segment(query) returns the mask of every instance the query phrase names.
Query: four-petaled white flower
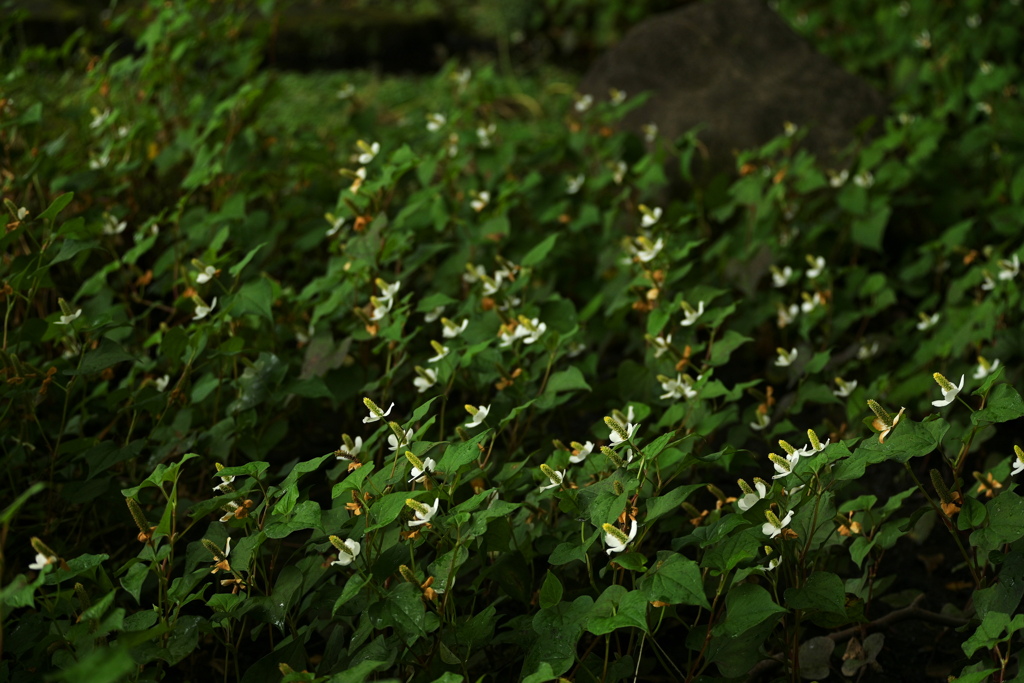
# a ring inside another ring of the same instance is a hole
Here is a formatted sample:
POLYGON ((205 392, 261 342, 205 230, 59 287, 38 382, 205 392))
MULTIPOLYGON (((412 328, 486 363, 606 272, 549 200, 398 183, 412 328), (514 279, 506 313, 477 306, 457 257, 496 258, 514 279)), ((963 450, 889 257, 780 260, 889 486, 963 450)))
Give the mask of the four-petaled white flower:
POLYGON ((866 360, 874 356, 880 349, 878 342, 873 342, 869 345, 863 344, 858 348, 857 357, 860 360, 866 360))
POLYGON ((572 195, 578 193, 582 187, 585 180, 585 174, 579 174, 575 176, 566 178, 566 193, 572 195))
POLYGON ((380 145, 377 141, 369 145, 361 140, 356 143, 361 151, 357 158, 358 163, 365 166, 365 165, 370 163, 380 151, 380 145))
POLYGON ((466 404, 465 408, 470 414, 472 419, 466 424, 466 428, 473 428, 483 424, 490 410, 490 405, 482 405, 475 407, 466 404))
POLYGON ((791 304, 788 308, 778 303, 777 320, 777 325, 780 329, 785 327, 792 323, 801 311, 801 307, 797 303, 791 304))
POLYGON ((426 115, 427 122, 426 127, 429 132, 436 132, 446 124, 446 117, 440 113, 431 113, 426 115))
POLYGON ((357 193, 367 176, 367 172, 365 167, 361 167, 351 175, 353 175, 353 181, 349 189, 352 193, 357 193))
POLYGON ((648 228, 656 224, 660 219, 663 214, 663 210, 659 207, 649 208, 645 205, 641 204, 639 208, 642 214, 641 226, 644 228, 648 228))
POLYGON ((217 274, 217 269, 211 265, 206 265, 196 276, 196 280, 198 284, 204 284, 212 279, 217 274))
POLYGON ((115 235, 123 233, 125 230, 127 225, 126 221, 118 221, 117 218, 108 214, 104 218, 104 222, 102 229, 103 234, 108 235, 115 235))
POLYGON ((773 285, 776 288, 782 288, 787 284, 793 273, 793 269, 790 266, 786 266, 780 270, 774 266, 771 268, 773 285))
POLYGON ((69 324, 81 316, 82 312, 81 307, 72 313, 60 316, 60 320, 55 324, 63 325, 67 325, 69 324))
POLYGON ((415 467, 412 468, 409 482, 411 483, 415 482, 419 483, 425 480, 427 474, 435 471, 436 466, 436 462, 433 458, 427 457, 422 460, 423 468, 415 467))
POLYGON ((849 178, 849 170, 844 169, 837 173, 834 172, 830 174, 829 184, 833 188, 837 189, 843 186, 849 178))
POLYGON ((355 86, 351 83, 345 83, 338 91, 336 94, 336 98, 343 100, 347 99, 351 97, 355 94, 355 86))
POLYGON ((824 300, 820 293, 815 291, 813 295, 803 292, 802 296, 804 300, 800 306, 801 311, 806 314, 811 312, 824 303, 824 300))
POLYGON ((35 557, 35 562, 28 565, 30 570, 40 571, 45 567, 58 561, 58 558, 46 555, 42 553, 37 553, 35 557))
POLYGON ((958 394, 963 389, 965 378, 962 374, 959 385, 955 386, 941 374, 936 372, 933 377, 942 390, 943 399, 932 401, 932 406, 941 407, 948 405, 953 402, 958 394))
POLYGON ((496 131, 496 125, 493 123, 477 126, 476 133, 480 147, 485 148, 491 147, 492 143, 492 138, 496 131))
POLYGON ((17 210, 16 215, 18 221, 22 221, 26 219, 30 213, 27 208, 23 207, 19 207, 17 210))
POLYGON ((1024 470, 1024 450, 1018 445, 1014 445, 1014 449, 1016 457, 1010 475, 1015 476, 1024 470))
POLYGON ((575 102, 574 107, 575 110, 580 113, 587 111, 593 105, 593 97, 587 93, 578 97, 575 102))
POLYGON ((611 104, 616 106, 620 104, 626 100, 627 94, 625 91, 615 88, 609 88, 609 99, 611 104))
POLYGON ((935 313, 929 316, 924 313, 919 313, 920 321, 916 324, 916 328, 920 331, 924 331, 930 328, 936 324, 940 318, 940 313, 935 313))
POLYGON ((844 397, 849 397, 852 391, 859 385, 857 380, 846 381, 839 377, 834 378, 839 389, 833 390, 833 394, 837 397, 843 398, 844 397))
POLYGON ((487 190, 473 193, 473 198, 470 203, 475 212, 481 212, 488 204, 490 200, 490 194, 487 190))
POLYGON ((1020 273, 1020 260, 1018 254, 1013 254, 1011 260, 999 260, 998 263, 1000 270, 998 277, 1001 280, 1012 280, 1020 273))
POLYGON ((387 441, 389 450, 392 452, 396 451, 400 447, 410 443, 414 433, 412 429, 410 428, 406 430, 404 437, 401 442, 394 433, 388 435, 387 441))
POLYGON ((435 363, 445 358, 450 353, 450 348, 442 345, 436 342, 432 342, 432 345, 436 353, 436 355, 428 359, 428 363, 435 363))
MULTIPOLYGON (((609 439, 612 445, 615 446, 626 441, 628 439, 632 439, 640 425, 627 421, 625 425, 616 422, 621 431, 625 433, 625 437, 616 429, 610 428, 610 434, 609 439)), ((606 423, 613 418, 606 418, 606 423)))
POLYGON ((811 267, 806 272, 807 276, 812 279, 816 278, 822 274, 826 266, 826 262, 824 257, 807 255, 806 260, 811 267))
POLYGON ((338 233, 344 225, 346 221, 345 216, 338 216, 336 217, 330 213, 325 214, 325 219, 332 225, 325 233, 327 237, 331 237, 338 233))
POLYGON ((777 349, 778 356, 774 364, 779 367, 786 367, 791 365, 798 357, 798 351, 795 347, 787 351, 781 347, 777 349))
POLYGON ((576 464, 583 461, 592 453, 594 445, 592 441, 588 441, 584 444, 573 444, 574 448, 573 455, 570 456, 569 463, 576 464))
POLYGON ((540 469, 550 482, 550 485, 538 487, 540 491, 544 491, 561 486, 563 484, 564 478, 565 470, 559 471, 555 471, 547 465, 542 465, 540 469))
POLYGON ((770 423, 770 418, 766 412, 757 411, 755 414, 755 421, 750 423, 749 424, 750 428, 756 431, 761 431, 768 427, 770 423))
POLYGON ((444 326, 442 330, 443 336, 449 339, 458 337, 467 328, 469 321, 468 319, 464 319, 460 325, 457 324, 451 321, 446 318, 442 318, 442 323, 444 326))
POLYGON ((664 246, 664 242, 663 238, 658 238, 656 242, 652 243, 644 237, 640 237, 635 239, 640 248, 636 251, 635 256, 640 262, 645 263, 652 261, 660 252, 664 246))
POLYGON ((360 453, 363 443, 362 437, 357 436, 350 443, 348 439, 337 449, 336 453, 338 459, 353 459, 360 453))
POLYGON ((606 550, 606 554, 611 555, 611 554, 624 551, 629 543, 635 538, 637 531, 637 523, 635 519, 631 521, 631 529, 628 536, 622 531, 610 524, 606 524, 602 527, 605 532, 605 543, 609 546, 606 550))
POLYGON ((613 180, 616 185, 621 185, 628 170, 628 166, 625 161, 620 160, 614 165, 613 174, 613 180))
POLYGON ((684 318, 680 323, 681 326, 692 326, 699 318, 703 313, 705 309, 704 301, 700 301, 696 310, 692 308, 688 302, 684 301, 681 304, 684 314, 684 318))
POLYGON ((331 562, 331 566, 347 566, 353 562, 356 557, 360 554, 361 548, 361 544, 351 539, 346 539, 342 544, 351 552, 347 552, 339 549, 338 557, 335 561, 331 562))
POLYGON ((410 520, 409 525, 411 527, 419 526, 428 523, 437 512, 439 505, 439 499, 436 499, 432 507, 428 507, 422 503, 418 503, 418 507, 414 508, 415 520, 410 520))
POLYGON ((539 340, 546 330, 546 323, 540 322, 538 318, 534 318, 527 324, 524 322, 516 329, 517 334, 521 329, 524 330, 523 337, 523 343, 528 345, 534 343, 539 340))
POLYGON ((1000 360, 996 359, 990 363, 985 358, 978 356, 978 365, 973 375, 973 378, 978 380, 983 379, 997 370, 1000 365, 1000 360))
POLYGON ((418 393, 423 393, 431 387, 435 385, 437 381, 437 374, 435 370, 427 368, 423 370, 413 381, 414 386, 417 388, 418 393))
POLYGON ((165 391, 169 383, 170 379, 169 375, 166 374, 161 377, 154 380, 154 384, 157 391, 161 392, 165 391))
POLYGON ((865 170, 856 174, 853 179, 854 184, 861 188, 865 189, 870 188, 874 182, 873 174, 869 171, 865 170))
POLYGON ((208 306, 200 299, 196 298, 196 306, 193 320, 199 320, 204 318, 211 313, 216 306, 217 302, 217 297, 214 297, 212 301, 208 306))
MULTIPOLYGON (((363 424, 375 422, 389 415, 395 404, 393 401, 392 403, 386 411, 383 411, 379 414, 375 411, 369 408, 369 405, 366 406, 370 409, 370 414, 366 417, 363 418, 363 424)), ((369 402, 367 398, 364 402, 365 403, 369 402)), ((377 410, 381 410, 378 407, 377 410)))
POLYGON ((739 509, 744 512, 748 510, 752 507, 759 501, 765 498, 768 490, 767 483, 759 479, 755 479, 754 484, 756 492, 747 493, 741 498, 737 502, 739 509))
POLYGON ((430 311, 424 314, 424 321, 428 323, 434 322, 440 318, 443 315, 445 308, 444 304, 436 307, 430 311))
POLYGON ((684 378, 681 373, 674 379, 659 375, 658 379, 661 383, 662 388, 666 393, 659 397, 663 399, 677 399, 682 398, 691 399, 695 398, 698 394, 696 390, 692 388, 689 377, 684 378))
POLYGON ((651 343, 655 348, 654 357, 657 358, 664 354, 670 347, 672 339, 672 335, 670 334, 664 337, 660 336, 651 339, 651 343))
POLYGON ((785 517, 780 520, 776 515, 769 510, 766 510, 766 517, 768 521, 762 526, 762 533, 771 538, 774 538, 781 534, 783 530, 790 522, 795 512, 791 510, 787 513, 785 517))
POLYGON ((657 124, 652 122, 652 123, 643 124, 641 127, 641 131, 647 144, 653 143, 658 134, 658 128, 657 124))

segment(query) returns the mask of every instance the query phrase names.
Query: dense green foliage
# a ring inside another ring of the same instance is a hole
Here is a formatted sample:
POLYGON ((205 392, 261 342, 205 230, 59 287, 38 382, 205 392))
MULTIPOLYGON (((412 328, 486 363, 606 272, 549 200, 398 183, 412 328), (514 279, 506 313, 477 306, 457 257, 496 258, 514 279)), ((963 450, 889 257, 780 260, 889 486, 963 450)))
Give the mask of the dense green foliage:
MULTIPOLYGON (((355 73, 283 74, 261 68, 276 9, 273 2, 152 1, 109 20, 110 31, 138 27, 136 46, 94 52, 81 34, 56 51, 18 43, 17 17, 0 18, 0 184, 9 218, 3 240, 0 432, 5 478, 0 519, 0 681, 72 680, 383 681, 711 680, 849 678, 903 666, 923 668, 885 626, 903 618, 926 640, 945 639, 938 667, 962 681, 1009 680, 1018 670, 1024 573, 1024 504, 1012 476, 1024 469, 1019 386, 1024 334, 1019 257, 1024 250, 1024 138, 1019 3, 779 2, 780 10, 824 52, 882 87, 892 106, 875 137, 852 143, 843 168, 825 168, 802 148, 799 127, 738 158, 736 175, 701 187, 690 184, 697 137, 643 139, 614 125, 644 94, 589 105, 576 96, 573 76, 548 68, 512 72, 501 62, 450 63, 428 79, 355 73), (943 590, 929 590, 920 556, 943 590)), ((635 20, 627 3, 581 3, 598 26, 635 20)), ((575 4, 549 2, 545 20, 507 30, 545 31, 575 4)))

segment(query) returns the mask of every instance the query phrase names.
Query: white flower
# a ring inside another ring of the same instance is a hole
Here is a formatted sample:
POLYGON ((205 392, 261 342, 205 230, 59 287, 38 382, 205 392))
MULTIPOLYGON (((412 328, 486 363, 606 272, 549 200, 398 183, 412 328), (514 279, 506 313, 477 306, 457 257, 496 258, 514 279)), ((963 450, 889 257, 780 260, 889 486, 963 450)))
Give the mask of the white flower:
POLYGON ((73 313, 65 315, 61 315, 59 321, 55 324, 64 325, 69 324, 81 316, 82 312, 81 307, 73 313))
POLYGON ((920 331, 924 331, 930 328, 936 324, 940 318, 940 313, 935 313, 929 316, 924 313, 919 313, 920 321, 916 324, 916 328, 920 331))
POLYGON ((625 91, 614 88, 610 88, 609 93, 609 97, 611 104, 616 106, 620 104, 626 100, 627 94, 625 91))
POLYGON ((351 442, 351 446, 347 442, 342 444, 338 449, 336 453, 338 459, 353 459, 360 453, 363 443, 363 439, 358 436, 351 442))
POLYGON ((453 132, 449 134, 448 140, 447 151, 449 158, 454 158, 458 155, 459 149, 459 138, 458 134, 453 132))
POLYGON ((985 291, 991 291, 995 289, 996 283, 992 278, 990 274, 986 270, 984 273, 984 279, 981 285, 981 289, 985 291))
POLYGON ((621 160, 615 163, 613 174, 613 180, 617 185, 621 185, 628 170, 627 163, 621 160))
POLYGON ((575 448, 573 454, 569 459, 569 463, 576 464, 583 461, 592 453, 594 444, 590 441, 588 441, 584 444, 582 444, 582 448, 575 448))
POLYGON ((95 115, 89 125, 90 129, 96 129, 101 127, 105 123, 112 113, 110 109, 106 109, 105 111, 101 112, 93 108, 92 113, 95 115))
POLYGON ((776 367, 786 367, 791 365, 798 357, 798 351, 795 347, 787 351, 781 347, 777 349, 778 356, 775 362, 776 367))
POLYGON ((92 170, 97 170, 105 167, 109 164, 110 158, 109 151, 105 150, 99 157, 91 158, 89 162, 89 168, 92 170))
POLYGON ((217 302, 217 297, 214 297, 210 305, 208 307, 202 300, 197 298, 195 312, 193 320, 199 320, 204 318, 211 313, 216 306, 217 302))
POLYGON ((473 194, 474 198, 470 202, 471 206, 476 212, 480 212, 488 205, 490 198, 490 193, 487 191, 481 191, 473 194))
POLYGON ((572 195, 578 193, 582 187, 585 180, 585 174, 579 174, 576 176, 566 178, 566 193, 572 195))
POLYGON ((781 534, 783 530, 790 522, 795 512, 791 510, 781 520, 770 511, 766 511, 766 517, 768 520, 762 527, 762 533, 772 538, 774 538, 781 534))
POLYGON ((410 499, 407 503, 407 505, 411 502, 416 503, 416 507, 409 506, 414 510, 416 520, 409 521, 409 527, 415 527, 428 523, 437 512, 439 505, 439 499, 436 499, 432 507, 427 507, 426 505, 410 499))
POLYGON ((24 207, 19 207, 16 212, 17 220, 20 221, 24 220, 30 213, 28 209, 24 207))
POLYGON ((823 256, 819 256, 813 257, 807 254, 806 259, 811 268, 806 273, 807 277, 812 279, 816 278, 822 274, 826 266, 826 262, 823 256))
POLYGON ((550 485, 538 487, 540 491, 544 491, 561 486, 564 480, 565 469, 557 472, 545 465, 541 465, 542 472, 547 476, 550 482, 550 485))
POLYGON ((343 100, 347 99, 353 96, 355 92, 355 86, 351 83, 345 83, 339 90, 336 94, 336 98, 343 100))
POLYGON ((414 466, 411 471, 411 475, 409 483, 415 482, 419 483, 425 480, 427 473, 435 471, 436 463, 434 459, 428 457, 423 459, 423 469, 414 466))
POLYGON ((381 289, 381 295, 378 297, 380 301, 391 301, 398 292, 401 285, 401 281, 397 281, 393 284, 389 284, 379 278, 376 281, 377 286, 381 289))
POLYGON ((874 356, 878 352, 879 348, 878 342, 873 342, 869 345, 863 344, 858 348, 857 357, 860 360, 866 360, 874 356))
POLYGON ((979 363, 973 375, 973 378, 978 380, 983 379, 995 371, 1000 365, 1000 360, 996 359, 990 363, 979 355, 978 359, 979 363))
POLYGON ((494 123, 492 123, 485 126, 483 125, 477 126, 476 133, 480 147, 485 148, 489 148, 492 144, 492 137, 496 131, 496 127, 494 123))
POLYGON ((748 424, 753 430, 758 431, 764 430, 770 423, 770 419, 767 413, 763 413, 759 411, 755 413, 755 421, 748 424))
POLYGON ((793 273, 793 269, 789 266, 786 266, 780 270, 779 268, 772 267, 772 274, 773 286, 777 288, 783 288, 788 282, 793 273))
POLYGON ((1020 273, 1020 260, 1018 254, 1013 254, 1011 260, 999 260, 998 263, 1000 270, 997 277, 1001 280, 1012 280, 1020 273))
POLYGON ((953 402, 958 394, 963 389, 965 378, 962 374, 959 385, 955 386, 941 374, 936 372, 932 375, 936 382, 940 387, 944 399, 932 401, 932 405, 936 407, 943 407, 953 402))
POLYGON ((804 300, 800 307, 803 313, 808 314, 824 303, 824 301, 819 292, 815 292, 813 296, 805 292, 801 294, 804 300))
POLYGON ((773 480, 783 478, 791 474, 795 462, 799 460, 799 454, 796 454, 791 461, 789 454, 786 458, 770 453, 769 458, 772 463, 776 473, 772 476, 773 480))
POLYGON ((446 123, 446 117, 440 113, 431 113, 426 116, 427 122, 426 127, 428 131, 433 132, 440 130, 446 123))
POLYGON ((641 248, 636 251, 636 258, 641 262, 646 263, 652 261, 660 252, 664 246, 664 241, 661 237, 653 244, 645 238, 641 237, 636 239, 637 243, 641 248))
POLYGON ((343 544, 351 553, 340 550, 337 559, 330 564, 333 566, 347 566, 353 562, 356 557, 360 554, 361 548, 361 544, 351 539, 346 539, 343 544))
MULTIPOLYGON (((639 426, 627 420, 625 425, 618 423, 620 428, 627 435, 629 439, 632 439, 639 426)), ((610 434, 609 438, 612 446, 615 446, 628 440, 620 434, 618 430, 610 428, 610 434)), ((613 418, 606 418, 606 422, 613 418)))
POLYGON ((330 213, 326 213, 325 217, 331 226, 325 233, 327 237, 331 237, 338 233, 344 225, 346 221, 345 217, 341 216, 337 217, 330 213))
POLYGON ((865 170, 856 174, 853 179, 854 184, 865 189, 870 188, 874 182, 873 174, 869 171, 865 170))
POLYGON ((664 354, 670 347, 672 339, 672 335, 670 334, 664 337, 660 336, 651 339, 651 343, 655 348, 654 357, 657 358, 664 354))
POLYGON ((413 436, 413 431, 411 428, 406 430, 403 440, 402 440, 400 444, 398 439, 394 433, 390 434, 387 439, 388 447, 391 452, 395 452, 399 447, 410 443, 413 436))
POLYGON ((657 124, 652 122, 652 123, 643 124, 641 127, 641 131, 647 144, 653 143, 658 134, 658 128, 657 124))
POLYGON ((641 226, 644 228, 648 228, 656 224, 664 213, 661 207, 655 207, 650 209, 644 205, 640 205, 640 210, 642 214, 641 226))
POLYGON ((922 30, 914 39, 914 45, 920 49, 929 49, 932 45, 930 33, 928 30, 922 30))
POLYGON ((357 145, 361 151, 357 158, 358 163, 364 166, 371 163, 380 150, 380 144, 376 142, 368 144, 360 140, 357 145))
POLYGON ((687 399, 692 399, 699 395, 697 391, 691 387, 688 376, 684 379, 681 374, 677 374, 677 378, 673 379, 663 376, 659 376, 662 388, 666 393, 659 397, 663 399, 678 399, 684 397, 687 399))
POLYGON ((785 121, 783 124, 784 133, 786 137, 793 137, 799 130, 799 126, 794 123, 790 121, 785 121))
POLYGON ((1011 476, 1015 476, 1024 470, 1024 450, 1018 445, 1014 445, 1014 449, 1016 456, 1011 473, 1011 476))
POLYGON ((423 370, 421 374, 413 380, 413 384, 417 389, 418 393, 423 393, 431 387, 435 385, 437 381, 437 374, 435 370, 427 368, 423 370))
POLYGON ((528 325, 524 324, 517 328, 517 332, 521 329, 525 330, 523 337, 523 343, 528 345, 534 343, 539 340, 546 330, 546 323, 540 322, 538 318, 533 318, 528 325))
POLYGON ((831 174, 829 182, 830 186, 837 189, 843 186, 849 178, 849 171, 844 168, 841 172, 831 174))
POLYGON ((839 388, 833 391, 833 394, 837 397, 841 398, 848 397, 857 386, 858 384, 857 380, 853 380, 848 382, 839 377, 835 377, 835 382, 839 388))
POLYGON ((587 111, 593 105, 593 97, 587 93, 578 97, 574 105, 575 110, 580 113, 587 111))
POLYGON ((367 172, 365 167, 360 167, 354 174, 354 178, 349 190, 354 193, 358 192, 359 189, 366 178, 367 172))
POLYGON ((387 313, 391 310, 393 303, 393 299, 380 299, 374 296, 371 296, 371 304, 373 308, 369 317, 371 321, 377 321, 383 319, 387 313))
POLYGON ((793 322, 801 310, 800 306, 794 303, 787 308, 781 304, 778 304, 777 319, 777 324, 780 329, 785 327, 793 322))
POLYGON ((466 424, 466 428, 473 428, 483 424, 490 410, 490 405, 482 405, 475 407, 466 404, 465 408, 470 414, 472 419, 466 424))
POLYGON ((446 357, 450 352, 450 348, 446 346, 441 345, 435 342, 434 348, 436 355, 428 359, 428 363, 434 363, 438 362, 446 357))
POLYGON ((154 384, 157 391, 161 392, 165 391, 169 383, 170 379, 169 375, 165 373, 162 377, 155 379, 154 384))
POLYGON ((444 326, 442 330, 443 337, 450 339, 459 337, 464 332, 468 325, 469 319, 464 319, 460 325, 459 325, 443 317, 442 322, 444 326))
POLYGON ((363 424, 375 422, 385 417, 389 416, 391 411, 396 403, 393 402, 386 411, 383 411, 379 416, 374 410, 370 410, 370 414, 366 417, 363 418, 363 424))
POLYGON ((197 274, 196 278, 197 284, 204 284, 209 281, 215 276, 217 271, 215 267, 211 265, 207 265, 202 271, 197 274))
POLYGON ((37 553, 35 557, 35 562, 29 565, 30 570, 40 571, 45 567, 58 561, 58 558, 45 555, 41 553, 37 553))
POLYGON ((436 307, 430 311, 424 314, 424 321, 428 323, 434 322, 440 318, 444 312, 446 306, 442 305, 436 307))
POLYGON ((125 230, 127 225, 126 221, 118 221, 116 217, 107 214, 104 218, 104 222, 102 229, 103 234, 108 235, 114 235, 123 233, 125 230))
POLYGON ((624 551, 629 543, 635 538, 637 531, 637 523, 635 519, 631 521, 631 529, 628 537, 621 531, 609 524, 604 525, 605 535, 605 543, 609 546, 606 550, 606 554, 611 555, 611 554, 624 551))
POLYGON ((756 493, 748 493, 738 500, 737 504, 740 510, 744 512, 748 510, 752 507, 759 501, 765 498, 768 490, 766 482, 755 478, 755 483, 756 493))
POLYGON ((681 305, 684 312, 684 317, 680 324, 682 326, 692 326, 703 313, 705 309, 704 302, 700 301, 696 310, 695 310, 684 300, 681 305))

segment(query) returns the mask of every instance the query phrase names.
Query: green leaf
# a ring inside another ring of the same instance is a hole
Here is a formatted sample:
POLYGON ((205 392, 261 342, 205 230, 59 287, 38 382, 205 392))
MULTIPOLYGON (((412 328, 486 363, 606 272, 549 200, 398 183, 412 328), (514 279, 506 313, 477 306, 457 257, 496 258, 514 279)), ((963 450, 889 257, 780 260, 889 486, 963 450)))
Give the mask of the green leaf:
POLYGON ((1008 384, 1000 384, 994 388, 988 398, 986 407, 971 414, 971 422, 976 425, 985 425, 1010 421, 1024 416, 1024 402, 1018 392, 1008 384))
MULTIPOLYGON (((411 498, 420 499, 426 492, 411 493, 405 490, 388 494, 378 499, 370 506, 368 515, 375 522, 366 528, 367 532, 375 529, 384 527, 395 521, 401 513, 407 499, 411 498)), ((433 500, 428 504, 432 506, 433 500)))
POLYGON ((520 265, 524 267, 529 267, 537 264, 544 260, 547 255, 554 246, 559 236, 559 233, 553 233, 541 242, 532 248, 520 261, 520 265))
POLYGON ((359 574, 353 574, 346 583, 341 595, 337 598, 332 610, 332 614, 336 614, 339 608, 356 596, 371 580, 369 577, 359 574))
POLYGON ((480 459, 484 455, 479 446, 490 437, 492 430, 487 429, 467 441, 449 444, 437 466, 438 470, 447 473, 456 473, 463 467, 480 459))
POLYGON ((931 454, 938 446, 942 437, 949 428, 949 424, 942 418, 923 423, 914 422, 904 416, 888 436, 884 444, 879 444, 877 438, 869 437, 859 445, 851 459, 855 461, 860 460, 870 464, 891 460, 900 463, 906 463, 912 458, 931 454))
POLYGON ((680 506, 692 492, 705 488, 703 484, 693 484, 675 487, 665 495, 655 497, 647 499, 647 513, 645 519, 648 524, 655 519, 669 513, 678 512, 680 506))
POLYGON ((648 602, 660 601, 672 604, 683 604, 694 605, 710 609, 704 590, 700 569, 696 562, 680 554, 667 551, 658 551, 656 563, 638 580, 637 587, 644 592, 648 602))
POLYGON ((582 390, 591 391, 590 385, 586 382, 582 373, 577 366, 572 366, 565 370, 557 372, 551 375, 545 389, 545 394, 556 394, 561 392, 582 390))
POLYGON ((74 192, 67 192, 56 197, 47 208, 37 218, 40 220, 52 220, 74 199, 74 192))
POLYGON ((750 559, 756 558, 764 538, 759 529, 749 529, 744 531, 729 535, 723 540, 708 548, 701 561, 701 566, 721 572, 728 572, 740 563, 750 559))
POLYGON ((262 277, 256 280, 245 283, 232 298, 230 312, 236 317, 248 314, 252 314, 262 317, 272 324, 274 320, 272 311, 273 295, 273 288, 268 278, 262 277))
POLYGON ((129 361, 135 362, 136 358, 127 352, 117 343, 105 337, 100 340, 98 348, 87 352, 83 358, 79 368, 66 371, 65 374, 72 375, 91 375, 96 374, 118 363, 129 361))
POLYGON ((1011 491, 1004 491, 985 505, 988 515, 988 525, 984 528, 978 530, 971 534, 970 544, 984 550, 992 550, 1003 544, 1011 543, 1024 537, 1024 498, 1011 491))
POLYGON ((563 593, 563 588, 557 577, 550 571, 548 571, 539 593, 539 603, 541 608, 544 609, 555 606, 561 601, 563 593))
POLYGON ((593 599, 588 596, 581 596, 571 603, 562 602, 553 607, 540 610, 533 618, 532 625, 537 637, 526 656, 522 669, 523 673, 537 670, 541 663, 550 664, 554 676, 559 676, 570 668, 575 660, 577 642, 582 633, 586 618, 593 606, 593 599))
POLYGON ((27 500, 45 489, 45 484, 36 482, 18 496, 17 499, 7 506, 0 514, 0 526, 6 527, 14 518, 20 508, 27 500))
POLYGON ((604 635, 620 628, 637 628, 644 632, 648 631, 646 614, 648 603, 643 592, 638 590, 629 591, 622 585, 612 585, 605 589, 596 602, 587 620, 586 630, 595 635, 604 635))
POLYGON ((266 241, 253 248, 237 263, 230 268, 228 272, 232 277, 237 277, 256 254, 259 251, 266 245, 266 241))
POLYGON ((1024 614, 1017 614, 1011 619, 1007 613, 989 611, 985 616, 975 632, 961 646, 966 656, 971 657, 978 649, 983 648, 989 649, 1005 640, 1011 635, 1024 627, 1024 614))
POLYGON ((326 454, 310 460, 296 463, 285 478, 276 489, 283 492, 272 510, 272 515, 281 515, 290 513, 294 507, 298 497, 297 480, 304 475, 317 470, 323 462, 334 455, 326 454))
POLYGON ((804 585, 799 588, 790 588, 785 591, 785 601, 788 608, 806 610, 819 610, 845 616, 845 591, 843 582, 838 575, 823 571, 817 571, 810 575, 804 585))
POLYGON ((761 587, 750 583, 734 585, 726 594, 726 617, 724 622, 714 628, 714 633, 718 635, 737 636, 750 629, 787 611, 773 601, 768 591, 761 587))
POLYGON ((722 338, 714 342, 712 349, 710 361, 710 365, 715 367, 727 364, 733 352, 741 345, 753 339, 730 329, 726 331, 722 338))

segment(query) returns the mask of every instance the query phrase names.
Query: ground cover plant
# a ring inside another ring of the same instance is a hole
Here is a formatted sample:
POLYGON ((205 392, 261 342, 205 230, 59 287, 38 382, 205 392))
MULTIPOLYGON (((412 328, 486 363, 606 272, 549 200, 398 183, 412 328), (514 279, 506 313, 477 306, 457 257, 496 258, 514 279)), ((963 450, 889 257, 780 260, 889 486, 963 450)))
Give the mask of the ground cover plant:
POLYGON ((518 71, 499 59, 450 60, 434 77, 387 77, 369 72, 282 74, 262 67, 276 4, 179 0, 111 12, 109 30, 135 36, 130 46, 79 33, 57 50, 21 43, 15 12, 0 18, 0 152, 4 203, 2 389, 0 412, 5 483, 0 509, 0 680, 448 681, 793 680, 1012 680, 1018 678, 1024 573, 1024 503, 1015 488, 1024 469, 1021 275, 1024 169, 1019 3, 779 3, 779 10, 831 57, 874 81, 889 98, 892 113, 839 161, 819 162, 800 146, 805 131, 790 125, 764 148, 740 152, 734 177, 700 186, 690 174, 702 151, 695 134, 664 140, 653 126, 634 136, 615 124, 644 94, 619 92, 597 101, 576 94, 574 75, 544 67, 518 71))

